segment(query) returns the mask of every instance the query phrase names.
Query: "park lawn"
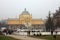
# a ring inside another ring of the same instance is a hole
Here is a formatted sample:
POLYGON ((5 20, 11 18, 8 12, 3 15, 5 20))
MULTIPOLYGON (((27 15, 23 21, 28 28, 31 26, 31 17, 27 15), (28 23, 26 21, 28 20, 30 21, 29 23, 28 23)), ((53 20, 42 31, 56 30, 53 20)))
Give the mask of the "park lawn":
POLYGON ((51 35, 43 35, 41 36, 29 36, 31 37, 43 39, 50 40, 60 40, 60 35, 58 35, 57 34, 56 39, 51 35))
POLYGON ((2 35, 0 35, 0 40, 19 40, 11 37, 10 37, 2 35))

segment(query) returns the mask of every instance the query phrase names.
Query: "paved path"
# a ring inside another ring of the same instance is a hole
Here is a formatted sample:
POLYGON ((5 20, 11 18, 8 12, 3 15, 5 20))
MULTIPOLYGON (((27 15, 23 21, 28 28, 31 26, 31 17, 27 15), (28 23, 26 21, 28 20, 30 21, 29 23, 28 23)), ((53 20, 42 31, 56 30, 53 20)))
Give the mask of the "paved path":
POLYGON ((7 36, 13 37, 17 39, 26 40, 45 40, 43 39, 36 38, 25 36, 13 35, 9 35, 7 36))

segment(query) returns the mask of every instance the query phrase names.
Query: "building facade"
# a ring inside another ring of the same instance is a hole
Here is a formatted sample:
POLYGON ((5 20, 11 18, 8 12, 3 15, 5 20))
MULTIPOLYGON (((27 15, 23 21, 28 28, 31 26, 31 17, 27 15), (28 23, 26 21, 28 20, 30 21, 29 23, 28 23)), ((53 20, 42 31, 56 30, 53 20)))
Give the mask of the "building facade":
POLYGON ((30 27, 34 28, 37 27, 35 28, 42 27, 44 25, 44 21, 41 19, 34 19, 32 18, 32 14, 29 13, 26 9, 26 7, 23 12, 20 14, 18 19, 8 19, 7 23, 8 25, 9 30, 10 29, 23 28, 28 27, 26 28, 30 27))

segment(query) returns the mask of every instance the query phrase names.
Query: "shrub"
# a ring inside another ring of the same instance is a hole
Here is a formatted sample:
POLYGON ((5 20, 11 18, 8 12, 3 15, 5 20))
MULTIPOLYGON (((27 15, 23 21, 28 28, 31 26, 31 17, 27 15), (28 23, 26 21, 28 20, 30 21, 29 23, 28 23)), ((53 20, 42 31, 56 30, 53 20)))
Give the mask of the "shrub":
POLYGON ((1 31, 0 30, 0 35, 3 35, 1 31))

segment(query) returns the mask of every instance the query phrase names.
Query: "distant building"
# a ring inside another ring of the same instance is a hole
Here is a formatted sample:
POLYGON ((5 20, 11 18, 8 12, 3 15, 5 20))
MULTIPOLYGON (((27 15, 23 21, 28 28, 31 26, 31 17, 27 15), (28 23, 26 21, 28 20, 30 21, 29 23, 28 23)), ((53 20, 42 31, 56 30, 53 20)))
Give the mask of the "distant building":
POLYGON ((26 7, 23 12, 20 14, 18 19, 8 19, 7 24, 8 24, 8 28, 11 29, 21 28, 28 27, 36 28, 44 26, 44 21, 41 19, 32 19, 32 14, 30 14, 27 10, 26 12, 26 7))

